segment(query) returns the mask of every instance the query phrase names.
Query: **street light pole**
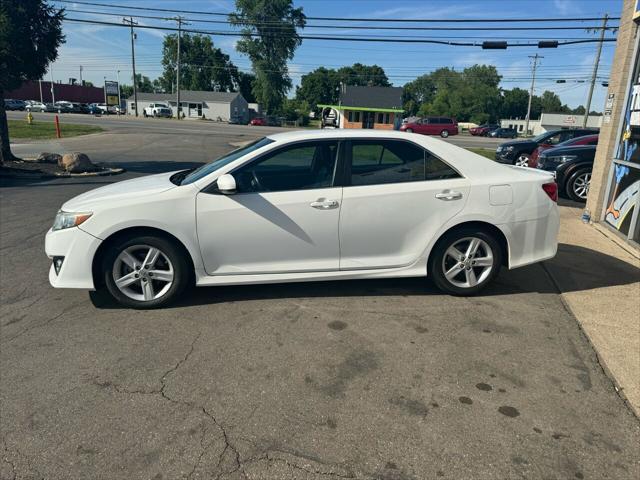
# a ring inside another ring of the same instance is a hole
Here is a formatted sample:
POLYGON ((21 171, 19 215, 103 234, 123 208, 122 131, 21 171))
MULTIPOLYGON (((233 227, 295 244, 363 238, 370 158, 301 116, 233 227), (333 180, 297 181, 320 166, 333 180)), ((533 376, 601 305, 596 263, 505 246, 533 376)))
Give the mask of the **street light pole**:
POLYGON ((591 82, 589 90, 585 109, 585 113, 583 117, 583 128, 585 128, 587 124, 591 103, 595 84, 597 75, 602 48, 608 19, 608 14, 604 15, 602 28, 600 34, 600 41, 598 42, 598 46, 592 74, 591 82))
POLYGON ((529 56, 529 58, 533 58, 533 62, 532 81, 529 94, 528 104, 526 117, 525 128, 525 135, 529 135, 529 126, 532 100, 534 92, 536 71, 538 60, 540 58, 544 58, 536 53, 534 56, 529 56))

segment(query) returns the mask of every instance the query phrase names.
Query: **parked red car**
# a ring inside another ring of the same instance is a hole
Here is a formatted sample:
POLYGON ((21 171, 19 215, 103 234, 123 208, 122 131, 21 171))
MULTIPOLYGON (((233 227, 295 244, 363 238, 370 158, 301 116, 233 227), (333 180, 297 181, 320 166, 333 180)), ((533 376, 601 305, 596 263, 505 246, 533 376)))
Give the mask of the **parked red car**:
POLYGON ((427 135, 439 135, 444 138, 448 137, 450 135, 456 135, 459 133, 457 120, 449 117, 426 117, 413 122, 404 124, 400 128, 400 130, 410 133, 412 132, 427 135))
POLYGON ((483 124, 476 127, 470 128, 469 131, 470 134, 476 136, 485 136, 492 131, 497 129, 500 128, 500 125, 494 124, 483 124))
POLYGON ((598 141, 598 134, 592 134, 573 138, 561 143, 555 145, 546 143, 541 144, 534 150, 529 159, 528 164, 529 168, 536 168, 537 166, 538 160, 540 153, 551 148, 578 146, 597 145, 598 141))
POLYGON ((263 117, 255 117, 250 121, 250 125, 257 126, 266 126, 267 124, 266 119, 263 117))

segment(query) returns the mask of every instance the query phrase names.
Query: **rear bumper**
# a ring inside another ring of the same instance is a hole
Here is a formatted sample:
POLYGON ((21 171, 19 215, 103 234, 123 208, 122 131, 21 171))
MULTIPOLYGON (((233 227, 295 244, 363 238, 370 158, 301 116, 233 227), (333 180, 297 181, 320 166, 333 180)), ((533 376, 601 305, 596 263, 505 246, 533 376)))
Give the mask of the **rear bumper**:
POLYGON ((560 219, 557 206, 554 204, 551 208, 548 215, 535 220, 498 225, 508 239, 509 249, 509 269, 517 268, 552 258, 556 255, 558 243, 557 239, 560 225, 560 219))
POLYGON ((56 273, 53 263, 50 268, 49 275, 50 284, 55 288, 76 288, 93 290, 94 286, 92 270, 93 259, 98 248, 103 241, 76 227, 58 231, 49 230, 45 239, 45 251, 48 258, 60 257, 64 258, 60 271, 56 273))

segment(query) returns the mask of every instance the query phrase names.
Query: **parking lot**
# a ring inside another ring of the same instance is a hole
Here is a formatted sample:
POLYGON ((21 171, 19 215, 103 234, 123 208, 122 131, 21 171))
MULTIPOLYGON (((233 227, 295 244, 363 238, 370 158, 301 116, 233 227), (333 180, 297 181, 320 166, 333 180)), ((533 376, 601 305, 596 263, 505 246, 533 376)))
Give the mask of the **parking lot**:
MULTIPOLYGON (((0 236, 2 407, 1 433, 4 450, 0 478, 154 479, 197 478, 363 478, 397 480, 433 478, 474 479, 512 478, 587 479, 632 479, 640 476, 638 420, 620 399, 587 340, 541 264, 501 273, 498 281, 479 297, 459 298, 442 295, 425 278, 206 288, 193 291, 176 307, 158 311, 122 310, 96 294, 48 287, 49 260, 44 256, 44 236, 62 202, 97 186, 150 173, 188 168, 231 149, 230 143, 248 140, 275 129, 190 122, 178 127, 170 120, 93 119, 109 130, 103 134, 44 143, 16 145, 14 151, 21 155, 58 148, 87 152, 94 161, 126 167, 128 173, 113 177, 36 181, 2 178, 0 236)), ((571 246, 561 245, 562 254, 572 255, 571 246)))

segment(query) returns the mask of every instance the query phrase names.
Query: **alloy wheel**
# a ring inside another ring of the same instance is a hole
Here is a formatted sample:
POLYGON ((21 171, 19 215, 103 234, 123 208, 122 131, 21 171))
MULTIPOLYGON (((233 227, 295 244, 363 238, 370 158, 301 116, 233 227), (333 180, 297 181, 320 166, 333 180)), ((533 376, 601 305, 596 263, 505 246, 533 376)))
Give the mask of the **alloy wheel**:
POLYGON ((463 288, 468 288, 475 287, 489 277, 494 267, 495 260, 493 252, 488 243, 481 239, 476 237, 467 237, 457 240, 447 248, 442 260, 442 271, 446 280, 456 287, 463 288))
POLYGON ((174 269, 167 255, 157 248, 149 245, 134 245, 126 248, 117 256, 112 269, 113 280, 117 288, 125 295, 131 299, 139 301, 151 301, 161 297, 167 293, 174 281, 174 269))
POLYGON ((529 156, 523 154, 517 157, 515 164, 517 166, 528 167, 529 157, 529 156))
POLYGON ((591 174, 590 172, 586 172, 577 176, 573 183, 573 190, 576 196, 581 199, 586 200, 588 195, 590 183, 591 174))
POLYGON ((449 132, 447 130, 443 130, 441 133, 442 138, 447 138, 449 136, 449 132))

